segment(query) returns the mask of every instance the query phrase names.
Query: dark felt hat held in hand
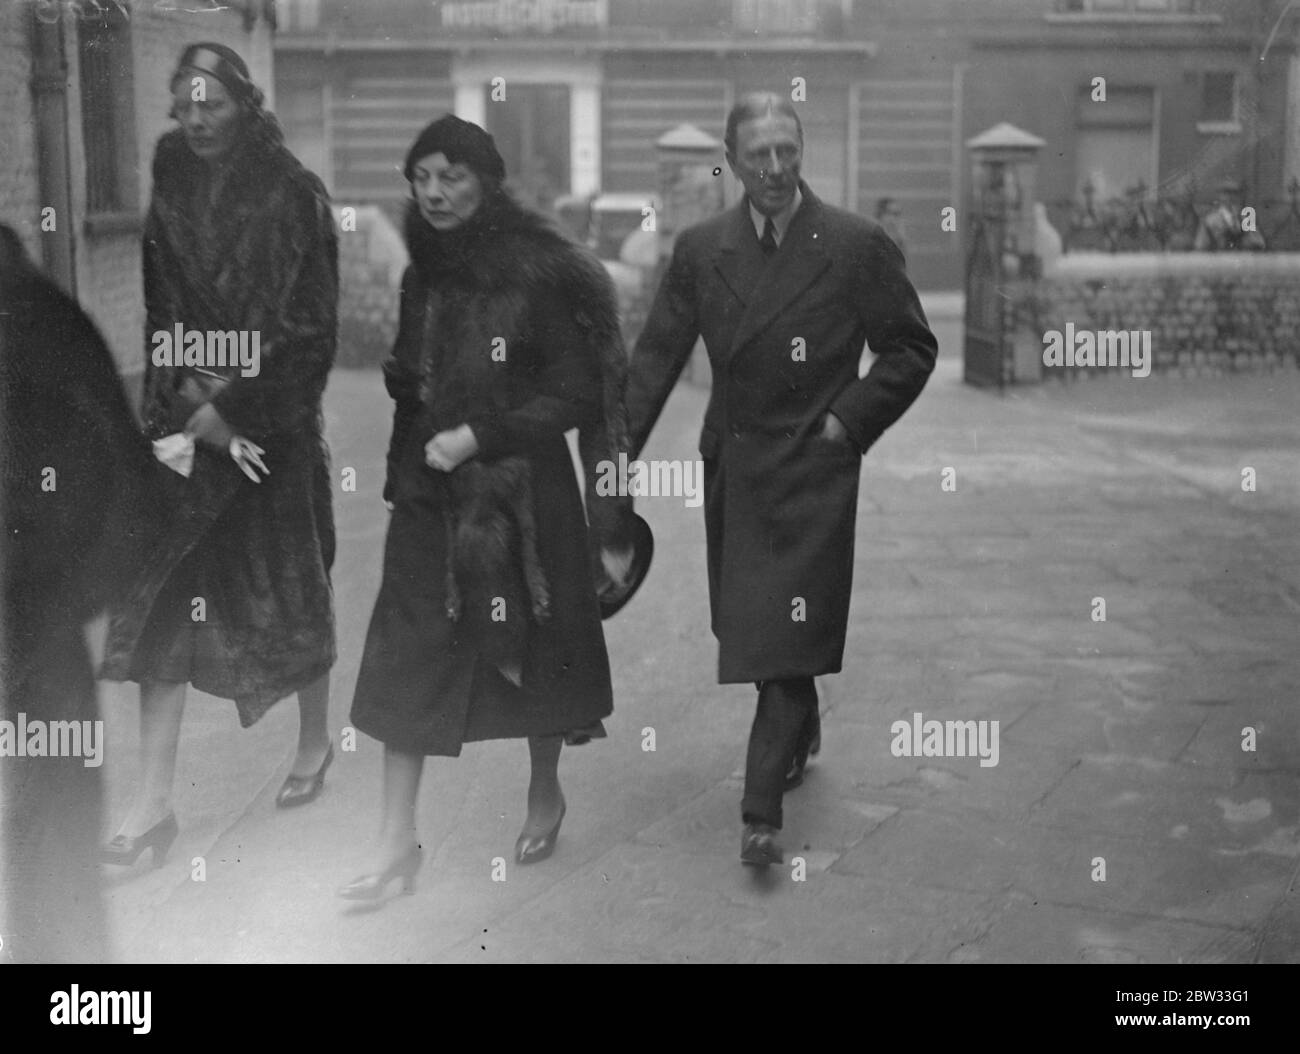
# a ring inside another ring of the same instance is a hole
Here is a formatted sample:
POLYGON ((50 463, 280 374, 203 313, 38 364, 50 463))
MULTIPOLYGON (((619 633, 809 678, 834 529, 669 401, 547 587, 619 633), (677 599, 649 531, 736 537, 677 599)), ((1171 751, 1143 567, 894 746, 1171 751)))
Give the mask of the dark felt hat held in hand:
POLYGON ((640 515, 629 513, 627 528, 632 551, 632 561, 625 584, 619 586, 606 575, 597 573, 597 594, 602 620, 612 617, 627 603, 638 590, 648 574, 654 550, 653 534, 647 522, 640 515))

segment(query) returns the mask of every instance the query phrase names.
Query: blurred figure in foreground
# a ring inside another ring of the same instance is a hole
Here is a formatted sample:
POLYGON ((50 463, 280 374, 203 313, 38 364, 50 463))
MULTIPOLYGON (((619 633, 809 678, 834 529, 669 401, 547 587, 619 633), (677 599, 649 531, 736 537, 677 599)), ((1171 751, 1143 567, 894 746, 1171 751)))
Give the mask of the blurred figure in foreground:
POLYGON ((2 958, 30 962, 98 962, 108 958, 108 943, 94 849, 100 822, 100 769, 103 747, 91 663, 81 626, 101 610, 134 567, 152 530, 147 485, 155 466, 149 445, 137 431, 107 346, 80 307, 33 267, 14 231, 0 225, 0 535, 4 540, 0 584, 0 707, 0 777, 3 781, 4 866, 0 897, 2 958), (79 747, 80 756, 49 756, 61 745, 79 747))

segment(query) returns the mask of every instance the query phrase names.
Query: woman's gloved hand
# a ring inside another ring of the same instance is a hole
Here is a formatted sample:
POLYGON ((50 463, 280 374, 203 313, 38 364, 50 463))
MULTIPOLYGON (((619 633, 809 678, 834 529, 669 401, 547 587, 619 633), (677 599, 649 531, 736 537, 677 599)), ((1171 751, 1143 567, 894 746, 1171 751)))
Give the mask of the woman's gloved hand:
POLYGON ((438 471, 449 472, 476 455, 479 450, 477 439, 468 424, 463 424, 457 428, 437 433, 425 446, 425 459, 428 466, 438 471))

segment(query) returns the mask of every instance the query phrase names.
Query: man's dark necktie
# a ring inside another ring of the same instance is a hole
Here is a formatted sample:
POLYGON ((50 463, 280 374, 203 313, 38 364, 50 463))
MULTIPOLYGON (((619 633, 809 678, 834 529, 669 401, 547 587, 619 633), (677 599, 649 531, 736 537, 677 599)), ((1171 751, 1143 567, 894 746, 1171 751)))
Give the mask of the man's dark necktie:
POLYGON ((760 240, 760 245, 765 256, 769 257, 776 252, 778 247, 775 234, 775 229, 773 221, 771 217, 766 218, 762 236, 760 240))

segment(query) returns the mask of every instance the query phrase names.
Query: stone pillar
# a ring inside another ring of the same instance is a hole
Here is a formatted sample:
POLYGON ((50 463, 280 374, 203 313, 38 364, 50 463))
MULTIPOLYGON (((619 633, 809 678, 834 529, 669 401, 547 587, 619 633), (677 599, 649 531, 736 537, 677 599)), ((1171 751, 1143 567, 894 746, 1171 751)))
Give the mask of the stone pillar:
POLYGON ((601 101, 600 84, 595 82, 584 82, 573 85, 570 94, 571 155, 571 179, 570 194, 585 198, 598 192, 601 186, 601 125, 600 121, 601 101))
POLYGON ((966 219, 979 252, 969 252, 966 279, 966 322, 964 340, 964 378, 969 383, 1002 387, 1008 382, 1036 382, 1042 378, 1031 308, 1040 263, 1036 255, 1037 227, 1035 214, 1037 159, 1045 140, 1004 122, 966 141, 972 163, 972 198, 966 219))
MULTIPOLYGON (((655 270, 655 288, 665 270, 677 232, 708 218, 724 208, 724 184, 721 175, 715 176, 713 171, 723 164, 722 143, 694 125, 682 124, 665 133, 655 143, 658 158, 660 205, 656 218, 659 246, 659 263, 655 270)), ((689 367, 688 378, 693 383, 707 386, 711 380, 711 370, 702 341, 697 341, 689 367)))

